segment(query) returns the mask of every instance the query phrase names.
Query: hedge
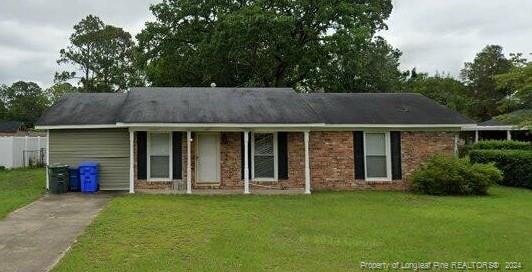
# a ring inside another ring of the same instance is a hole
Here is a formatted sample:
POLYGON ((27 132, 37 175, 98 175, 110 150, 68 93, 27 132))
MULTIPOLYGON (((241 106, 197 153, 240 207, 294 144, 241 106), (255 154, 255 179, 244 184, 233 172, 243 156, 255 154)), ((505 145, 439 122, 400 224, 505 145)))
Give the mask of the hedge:
POLYGON ((480 141, 474 144, 466 145, 459 147, 459 156, 464 157, 468 155, 472 150, 496 150, 494 149, 501 150, 532 150, 532 144, 528 142, 517 141, 497 140, 486 140, 484 141, 480 141))
POLYGON ((488 141, 479 141, 479 142, 472 145, 471 145, 470 149, 473 150, 532 150, 532 144, 528 142, 514 141, 491 140, 486 140, 488 141))
POLYGON ((478 163, 486 163, 493 162, 503 173, 504 178, 499 184, 510 186, 523 187, 532 189, 532 151, 522 150, 472 150, 469 155, 471 161, 478 163))
POLYGON ((412 177, 412 189, 417 192, 434 195, 480 195, 487 194, 488 187, 493 184, 500 181, 502 177, 501 171, 496 168, 493 164, 473 164, 467 159, 460 159, 436 155, 415 171, 412 177))

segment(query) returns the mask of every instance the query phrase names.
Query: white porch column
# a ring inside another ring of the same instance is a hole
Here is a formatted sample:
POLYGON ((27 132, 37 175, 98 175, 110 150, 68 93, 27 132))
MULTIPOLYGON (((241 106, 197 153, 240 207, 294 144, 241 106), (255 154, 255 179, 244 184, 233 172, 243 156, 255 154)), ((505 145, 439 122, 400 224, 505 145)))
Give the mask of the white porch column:
POLYGON ((249 158, 248 154, 249 146, 249 131, 245 131, 244 134, 244 194, 248 194, 250 193, 249 186, 249 158))
POLYGON ((47 133, 46 138, 46 189, 49 190, 49 183, 48 166, 50 165, 49 161, 49 157, 50 137, 50 131, 48 130, 45 132, 47 133))
POLYGON ((130 159, 129 184, 129 193, 134 193, 134 147, 135 149, 134 142, 134 131, 130 130, 129 132, 130 150, 130 159))
POLYGON ((26 151, 28 151, 28 138, 27 134, 24 138, 24 142, 23 157, 22 167, 26 167, 26 161, 28 161, 28 167, 29 165, 29 160, 28 155, 30 154, 26 151))
POLYGON ((190 194, 192 193, 191 188, 192 190, 191 177, 191 142, 192 140, 191 135, 191 131, 187 131, 187 189, 186 193, 189 194, 190 194))
POLYGON ((511 140, 512 139, 511 135, 511 131, 509 130, 507 130, 507 140, 511 140))
POLYGON ((479 140, 479 131, 477 130, 475 130, 475 142, 476 144, 479 140))
POLYGON ((309 131, 305 131, 304 134, 305 157, 305 194, 310 194, 311 192, 311 186, 310 182, 311 177, 310 172, 310 168, 309 149, 309 131))
POLYGON ((458 150, 459 136, 457 133, 454 137, 454 153, 455 157, 458 157, 459 154, 458 150))

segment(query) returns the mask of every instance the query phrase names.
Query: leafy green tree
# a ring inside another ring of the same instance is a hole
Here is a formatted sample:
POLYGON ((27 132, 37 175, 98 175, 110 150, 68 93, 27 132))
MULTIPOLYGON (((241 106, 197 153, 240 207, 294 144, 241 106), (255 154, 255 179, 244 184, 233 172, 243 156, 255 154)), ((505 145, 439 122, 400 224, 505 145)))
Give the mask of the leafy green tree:
POLYGON ((467 94, 466 87, 462 82, 449 75, 445 75, 437 74, 433 76, 430 76, 426 73, 419 73, 414 69, 413 69, 409 78, 405 84, 405 91, 411 91, 422 94, 432 99, 441 104, 446 106, 467 116, 471 116, 473 101, 467 94))
POLYGON ((121 91, 130 86, 137 86, 143 84, 143 79, 134 65, 135 53, 135 45, 130 34, 122 29, 111 25, 107 25, 99 18, 93 15, 89 15, 74 26, 74 32, 70 37, 70 45, 66 48, 60 50, 60 56, 57 62, 60 64, 67 64, 75 66, 77 71, 69 71, 57 72, 55 78, 57 82, 62 82, 75 78, 79 79, 79 85, 81 85, 81 91, 88 92, 106 92, 121 91))
POLYGON ((474 103, 471 108, 472 113, 475 118, 479 120, 486 120, 501 113, 498 107, 498 103, 506 97, 511 95, 511 90, 506 88, 498 88, 494 77, 495 75, 509 72, 513 66, 512 60, 505 57, 502 47, 497 45, 488 45, 478 53, 472 62, 466 62, 461 72, 461 77, 466 85, 468 90, 469 95, 473 98, 474 103))
POLYGON ((79 89, 67 82, 60 82, 53 85, 46 90, 46 92, 51 102, 54 103, 60 98, 64 95, 66 94, 78 92, 79 89))
POLYGON ((49 106, 49 101, 44 91, 40 88, 38 84, 31 82, 18 81, 14 83, 9 87, 1 88, 2 94, 7 110, 6 119, 15 120, 24 122, 27 127, 32 127, 36 121, 49 106))
POLYGON ((511 94, 499 102, 499 108, 503 112, 509 112, 508 114, 504 114, 496 117, 496 119, 509 123, 532 129, 532 62, 522 58, 522 54, 516 54, 512 56, 514 67, 509 72, 496 75, 495 78, 498 88, 504 90, 509 90, 511 94))
POLYGON ((530 108, 526 108, 528 109, 523 109, 519 110, 506 114, 500 115, 495 117, 495 119, 499 120, 505 123, 516 125, 524 128, 528 128, 531 132, 532 130, 532 109, 530 108))
POLYGON ((7 86, 3 84, 1 85, 0 86, 0 120, 4 120, 7 119, 7 111, 5 99, 5 95, 7 86))
POLYGON ((388 18, 392 9, 391 1, 321 1, 299 0, 292 1, 280 0, 265 1, 255 0, 247 1, 233 0, 221 1, 199 0, 165 0, 150 7, 156 21, 146 23, 145 29, 137 36, 140 50, 140 63, 149 81, 156 86, 207 86, 214 82, 219 86, 254 86, 275 87, 290 86, 302 91, 387 91, 397 87, 403 76, 397 69, 400 52, 375 35, 377 31, 387 29, 384 20, 388 18))
MULTIPOLYGON (((514 60, 515 65, 511 70, 506 73, 495 75, 495 80, 498 88, 505 91, 507 90, 511 93, 507 98, 500 102, 503 112, 510 112, 514 110, 526 108, 532 109, 532 61, 529 62, 526 60, 519 58, 515 62, 514 60)), ((520 57, 520 54, 516 55, 520 57)))

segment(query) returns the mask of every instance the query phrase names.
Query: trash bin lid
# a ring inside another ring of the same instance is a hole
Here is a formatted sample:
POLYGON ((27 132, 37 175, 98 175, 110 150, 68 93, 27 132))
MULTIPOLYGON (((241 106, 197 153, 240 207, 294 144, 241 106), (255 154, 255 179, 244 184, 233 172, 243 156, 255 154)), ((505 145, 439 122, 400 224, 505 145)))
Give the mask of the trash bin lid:
POLYGON ((79 164, 79 167, 87 167, 87 166, 91 167, 95 167, 99 166, 99 162, 89 161, 84 161, 79 164))
POLYGON ((48 168, 62 168, 66 167, 68 168, 69 166, 65 164, 55 163, 50 165, 49 164, 48 168))

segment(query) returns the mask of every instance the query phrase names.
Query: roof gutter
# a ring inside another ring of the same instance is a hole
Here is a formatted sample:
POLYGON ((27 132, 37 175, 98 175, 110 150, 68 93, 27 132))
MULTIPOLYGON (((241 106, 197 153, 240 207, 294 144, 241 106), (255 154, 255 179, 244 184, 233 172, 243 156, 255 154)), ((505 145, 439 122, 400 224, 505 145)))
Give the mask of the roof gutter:
POLYGON ((115 124, 118 127, 147 127, 170 128, 227 128, 225 127, 232 128, 297 128, 302 127, 306 128, 313 127, 321 127, 326 124, 320 123, 302 123, 286 124, 264 123, 124 123, 120 122, 115 124))
POLYGON ((411 128, 415 129, 424 128, 452 128, 464 130, 474 130, 478 127, 474 124, 336 124, 314 123, 281 124, 263 123, 127 123, 119 122, 115 124, 78 125, 41 125, 35 126, 35 129, 45 130, 62 129, 92 129, 115 128, 305 128, 309 129, 313 128, 342 129, 379 128, 386 128, 390 129, 397 128, 411 128))
POLYGON ((35 129, 40 130, 44 130, 63 129, 94 129, 113 128, 117 128, 117 124, 96 124, 94 125, 37 125, 36 124, 35 129))
POLYGON ((456 128, 463 129, 476 126, 473 124, 329 124, 321 123, 283 124, 261 123, 128 123, 118 122, 116 127, 129 127, 133 128, 137 127, 158 128, 330 128, 340 128, 344 129, 349 128, 456 128))
POLYGON ((470 131, 477 131, 475 130, 482 131, 495 131, 518 130, 528 130, 528 128, 509 125, 501 125, 497 126, 475 126, 468 128, 467 128, 463 130, 470 131))

